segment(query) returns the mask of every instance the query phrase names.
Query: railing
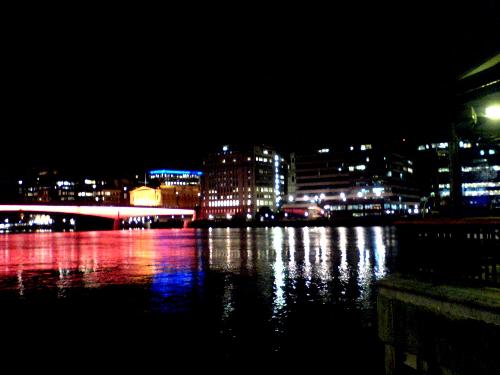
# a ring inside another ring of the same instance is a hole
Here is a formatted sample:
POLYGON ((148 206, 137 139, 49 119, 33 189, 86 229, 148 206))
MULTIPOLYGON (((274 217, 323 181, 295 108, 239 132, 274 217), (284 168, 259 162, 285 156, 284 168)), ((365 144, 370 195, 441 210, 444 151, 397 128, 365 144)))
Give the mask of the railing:
POLYGON ((403 275, 440 283, 466 284, 500 286, 500 218, 482 219, 434 220, 396 223, 400 245, 396 262, 396 269, 403 275))

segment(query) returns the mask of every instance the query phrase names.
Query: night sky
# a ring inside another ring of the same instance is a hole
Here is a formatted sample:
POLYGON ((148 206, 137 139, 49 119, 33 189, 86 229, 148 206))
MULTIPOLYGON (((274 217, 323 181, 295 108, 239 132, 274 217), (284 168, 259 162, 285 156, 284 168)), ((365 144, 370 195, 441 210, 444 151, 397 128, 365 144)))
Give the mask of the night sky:
POLYGON ((430 2, 415 2, 413 6, 381 8, 379 2, 371 8, 361 4, 327 9, 228 9, 224 11, 171 13, 123 17, 119 14, 71 18, 49 17, 35 23, 25 20, 9 30, 3 53, 3 156, 8 155, 9 162, 1 167, 8 175, 35 166, 63 167, 87 171, 123 171, 153 167, 199 168, 204 153, 221 144, 249 142, 270 143, 286 151, 348 140, 358 141, 405 137, 412 139, 436 138, 446 125, 453 83, 458 74, 497 52, 500 45, 500 11, 497 1, 473 1, 466 7, 454 3, 438 8, 430 2))

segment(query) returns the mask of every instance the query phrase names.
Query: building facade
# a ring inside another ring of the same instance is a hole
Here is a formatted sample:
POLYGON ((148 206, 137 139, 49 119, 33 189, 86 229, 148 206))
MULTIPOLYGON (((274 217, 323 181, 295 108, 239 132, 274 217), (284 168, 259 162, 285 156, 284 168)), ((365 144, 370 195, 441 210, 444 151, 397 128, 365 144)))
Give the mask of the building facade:
POLYGON ((200 171, 183 170, 165 169, 158 169, 154 170, 150 170, 148 173, 150 182, 156 185, 177 186, 196 186, 200 187, 201 183, 201 177, 203 173, 200 171))
MULTIPOLYGON (((459 140, 458 162, 460 166, 460 179, 462 203, 464 207, 474 210, 500 210, 500 141, 477 141, 459 140)), ((441 211, 449 205, 451 180, 450 174, 449 142, 438 142, 419 145, 416 160, 418 172, 417 176, 428 207, 434 210, 441 211)))
POLYGON ((107 179, 92 177, 84 178, 68 176, 60 173, 56 170, 43 170, 34 173, 18 181, 18 187, 19 197, 22 202, 29 203, 55 203, 78 204, 107 205, 127 205, 129 200, 128 193, 131 186, 131 182, 125 179, 107 179))
POLYGON ((414 170, 413 161, 398 152, 390 151, 386 146, 371 144, 353 144, 328 147, 310 152, 292 153, 290 159, 290 173, 289 180, 291 193, 287 198, 287 202, 284 208, 285 212, 309 216, 313 211, 317 217, 319 211, 324 216, 332 217, 339 216, 359 216, 405 214, 413 214, 419 211, 420 196, 414 182, 414 170))
MULTIPOLYGON (((180 208, 199 209, 200 195, 200 191, 201 177, 203 173, 200 171, 182 170, 166 169, 158 169, 148 171, 146 181, 149 186, 141 186, 130 192, 130 204, 133 206, 144 206, 174 208, 180 208)), ((137 174, 136 178, 140 178, 137 174)))
POLYGON ((288 166, 285 160, 273 148, 263 145, 256 145, 245 147, 223 146, 221 150, 208 156, 204 162, 204 170, 202 185, 201 217, 206 219, 238 217, 248 219, 254 218, 258 213, 266 210, 275 211, 280 208, 287 189, 286 177, 288 166))
POLYGON ((194 185, 162 185, 157 188, 142 186, 131 191, 130 194, 130 206, 136 206, 159 207, 170 208, 176 208, 195 209, 199 207, 200 193, 199 187, 194 185))

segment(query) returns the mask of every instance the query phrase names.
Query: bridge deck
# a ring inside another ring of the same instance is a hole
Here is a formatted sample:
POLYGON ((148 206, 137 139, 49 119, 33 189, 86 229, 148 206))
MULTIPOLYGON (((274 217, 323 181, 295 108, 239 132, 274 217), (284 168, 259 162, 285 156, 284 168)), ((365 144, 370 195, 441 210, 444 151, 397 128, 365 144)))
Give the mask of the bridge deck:
POLYGON ((24 205, 0 205, 0 212, 16 212, 20 211, 38 213, 50 213, 73 214, 100 217, 113 219, 134 217, 151 216, 173 216, 180 217, 184 216, 195 217, 195 211, 191 209, 155 208, 157 207, 138 207, 104 206, 85 206, 31 205, 24 205))

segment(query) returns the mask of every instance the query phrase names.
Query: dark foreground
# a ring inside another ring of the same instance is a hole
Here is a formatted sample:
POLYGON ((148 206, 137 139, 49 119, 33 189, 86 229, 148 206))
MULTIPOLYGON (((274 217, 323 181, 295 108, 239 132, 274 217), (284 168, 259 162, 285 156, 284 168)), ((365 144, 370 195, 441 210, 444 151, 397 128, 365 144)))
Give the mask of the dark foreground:
POLYGON ((323 369, 333 373, 383 373, 384 359, 383 347, 377 337, 375 309, 375 282, 387 275, 389 255, 396 244, 392 227, 352 228, 299 228, 184 230, 167 229, 146 231, 21 234, 0 236, 0 317, 4 328, 2 334, 4 349, 0 354, 2 363, 56 369, 130 369, 167 371, 177 366, 188 372, 194 368, 213 368, 225 373, 251 369, 323 369))

